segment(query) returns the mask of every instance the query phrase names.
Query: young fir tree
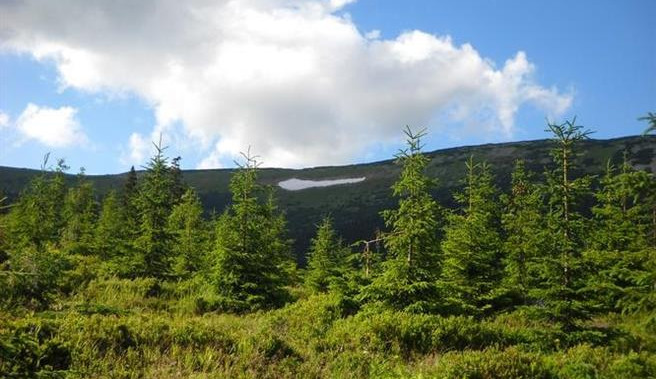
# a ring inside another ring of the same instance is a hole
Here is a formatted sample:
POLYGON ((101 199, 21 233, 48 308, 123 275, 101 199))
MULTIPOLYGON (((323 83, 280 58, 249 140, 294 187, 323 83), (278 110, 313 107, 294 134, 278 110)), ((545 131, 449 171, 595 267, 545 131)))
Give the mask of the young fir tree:
POLYGON ((285 287, 290 281, 290 269, 294 263, 291 257, 288 241, 284 237, 286 227, 284 218, 278 211, 271 193, 263 199, 266 194, 263 187, 257 183, 257 174, 258 166, 256 158, 244 153, 245 161, 233 175, 230 182, 230 188, 232 195, 232 204, 217 221, 216 244, 214 251, 214 262, 213 280, 222 300, 221 308, 232 311, 239 311, 263 309, 279 306, 288 300, 288 293, 285 287))
POLYGON ((531 291, 531 295, 540 303, 538 311, 567 330, 576 329, 578 321, 589 317, 589 305, 585 301, 586 272, 581 256, 586 237, 586 221, 577 210, 580 204, 589 191, 590 178, 585 176, 576 179, 572 179, 572 173, 576 167, 575 162, 578 153, 574 148, 591 133, 575 123, 576 119, 559 124, 549 123, 547 131, 551 132, 556 147, 551 151, 555 168, 547 174, 547 191, 549 210, 547 214, 548 248, 544 255, 536 264, 535 270, 538 274, 539 286, 531 291))
POLYGON ((127 174, 120 196, 120 200, 126 228, 130 242, 133 242, 138 237, 140 218, 137 204, 139 185, 138 177, 133 165, 127 174))
POLYGON ((179 156, 172 159, 170 167, 171 182, 171 186, 170 190, 173 201, 177 204, 182 200, 182 197, 186 192, 188 188, 183 179, 182 171, 180 166, 180 162, 182 158, 179 156))
POLYGON ((135 243, 140 255, 138 264, 142 265, 141 274, 152 277, 161 278, 169 274, 171 242, 171 236, 167 228, 168 219, 174 203, 171 192, 172 180, 170 169, 161 144, 155 144, 156 152, 146 167, 146 171, 140 183, 136 203, 139 216, 139 235, 135 243))
POLYGON ((63 160, 59 160, 53 174, 45 171, 48 159, 48 154, 44 160, 42 175, 36 177, 21 194, 9 213, 7 223, 9 244, 10 248, 18 249, 30 245, 41 248, 47 244, 58 244, 63 224, 62 210, 67 189, 64 173, 68 168, 63 160))
POLYGON ((527 303, 527 292, 534 284, 535 273, 528 270, 535 259, 539 258, 544 250, 544 246, 543 199, 542 192, 538 185, 534 183, 531 173, 526 171, 524 160, 517 160, 511 178, 511 189, 509 194, 501 196, 505 211, 501 217, 503 231, 506 239, 503 244, 504 254, 504 264, 503 287, 515 301, 516 304, 522 305, 527 303))
POLYGON ((93 184, 87 180, 84 174, 84 169, 81 169, 77 179, 77 184, 73 187, 69 189, 65 199, 62 214, 65 223, 63 229, 61 236, 61 243, 64 251, 70 253, 87 255, 93 253, 95 223, 97 212, 97 204, 94 195, 94 191, 93 184))
POLYGON ((408 126, 405 131, 408 147, 397 154, 396 161, 402 168, 401 175, 392 188, 394 196, 399 198, 398 209, 386 210, 382 214, 386 224, 391 230, 383 236, 385 248, 387 249, 387 259, 382 265, 382 273, 373 279, 372 283, 364 289, 363 296, 367 300, 379 301, 395 309, 417 312, 426 312, 435 310, 438 298, 436 283, 440 270, 440 255, 438 239, 439 221, 439 207, 429 191, 434 186, 435 182, 424 173, 429 160, 422 152, 421 138, 425 136, 425 132, 413 133, 408 126))
MULTIPOLYGON (((649 235, 652 204, 649 199, 654 191, 652 175, 644 171, 638 171, 632 168, 626 156, 619 172, 609 162, 599 190, 594 194, 598 204, 592 208, 595 226, 592 235, 592 248, 585 253, 589 265, 595 268, 596 273, 588 283, 598 307, 605 311, 618 310, 626 294, 630 292, 638 295, 642 286, 639 282, 649 264, 649 235)), ((651 287, 645 290, 652 291, 651 287)))
POLYGON ((346 285, 348 266, 348 251, 343 245, 341 240, 337 236, 330 217, 325 217, 318 226, 316 237, 312 239, 310 248, 307 258, 307 270, 305 276, 305 285, 311 292, 326 292, 330 290, 342 291, 346 285))
POLYGON ((173 208, 168 220, 168 229, 172 237, 173 274, 176 276, 186 278, 206 267, 206 257, 208 249, 209 233, 206 222, 203 218, 203 210, 200 200, 196 194, 192 189, 187 189, 185 193, 181 196, 180 202, 173 208))
POLYGON ((464 192, 456 195, 456 200, 463 208, 463 214, 454 213, 449 216, 442 248, 444 256, 443 272, 439 283, 444 295, 445 311, 449 313, 466 314, 482 314, 491 310, 495 302, 496 290, 500 283, 502 271, 502 247, 499 232, 499 211, 496 196, 497 190, 493 184, 491 172, 487 164, 474 163, 473 156, 466 163, 467 171, 464 192))
POLYGON ((128 263, 123 261, 127 260, 131 252, 129 237, 131 234, 126 223, 125 210, 119 197, 113 190, 107 194, 103 200, 94 235, 95 241, 95 250, 97 255, 106 261, 118 260, 116 270, 120 267, 129 267, 128 263), (124 264, 118 264, 119 262, 124 264))

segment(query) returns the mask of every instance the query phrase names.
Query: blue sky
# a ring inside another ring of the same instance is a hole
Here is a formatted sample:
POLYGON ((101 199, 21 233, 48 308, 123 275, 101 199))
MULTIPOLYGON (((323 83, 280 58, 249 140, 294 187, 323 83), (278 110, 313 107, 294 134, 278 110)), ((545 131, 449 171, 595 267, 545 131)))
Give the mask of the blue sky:
POLYGON ((184 168, 230 167, 237 154, 251 145, 267 166, 298 167, 371 161, 389 158, 401 146, 403 125, 429 128, 426 150, 463 145, 544 138, 545 116, 558 121, 577 115, 580 123, 596 131, 595 139, 639 134, 647 126, 636 118, 656 109, 656 30, 650 23, 656 16, 656 1, 412 1, 364 0, 354 1, 255 0, 223 3, 199 1, 181 5, 174 1, 141 1, 138 7, 119 2, 84 1, 52 2, 30 0, 0 4, 5 21, 0 28, 0 165, 38 168, 45 153, 65 158, 74 171, 83 166, 91 173, 116 173, 144 163, 150 153, 150 141, 162 134, 171 156, 181 155, 184 168))

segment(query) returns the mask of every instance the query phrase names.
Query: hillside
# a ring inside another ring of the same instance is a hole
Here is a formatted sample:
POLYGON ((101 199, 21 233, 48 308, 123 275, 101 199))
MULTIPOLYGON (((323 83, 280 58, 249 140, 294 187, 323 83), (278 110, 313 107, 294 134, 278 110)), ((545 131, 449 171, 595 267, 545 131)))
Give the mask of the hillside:
MULTIPOLYGON (((294 240, 294 248, 299 261, 303 261, 305 251, 318 223, 325 214, 333 215, 336 228, 348 243, 374 234, 377 228, 383 228, 379 211, 393 206, 390 187, 398 175, 399 170, 392 159, 373 163, 342 166, 309 168, 296 170, 292 169, 265 168, 261 170, 260 179, 263 183, 275 186, 281 209, 286 212, 290 237, 294 240), (365 177, 362 182, 292 191, 279 188, 278 183, 293 178, 309 180, 325 180, 365 177)), ((438 150, 426 154, 431 158, 427 173, 439 181, 434 194, 441 204, 448 207, 452 205, 451 192, 459 187, 464 171, 464 161, 472 154, 476 160, 484 160, 490 163, 496 176, 497 185, 504 189, 508 185, 510 172, 516 159, 524 159, 531 171, 542 173, 551 160, 549 153, 552 143, 548 140, 479 145, 438 150)), ((580 171, 594 175, 602 173, 609 158, 615 163, 621 162, 625 150, 634 167, 656 173, 656 136, 640 137, 636 136, 605 140, 586 140, 581 147, 583 154, 579 159, 580 171)), ((232 169, 184 170, 184 180, 198 191, 207 212, 221 212, 230 198, 228 185, 232 169)), ((14 199, 20 191, 39 171, 7 167, 0 167, 0 193, 14 199)), ((88 176, 101 196, 110 189, 122 186, 126 174, 88 176)), ((75 175, 70 175, 70 180, 74 180, 75 175)))

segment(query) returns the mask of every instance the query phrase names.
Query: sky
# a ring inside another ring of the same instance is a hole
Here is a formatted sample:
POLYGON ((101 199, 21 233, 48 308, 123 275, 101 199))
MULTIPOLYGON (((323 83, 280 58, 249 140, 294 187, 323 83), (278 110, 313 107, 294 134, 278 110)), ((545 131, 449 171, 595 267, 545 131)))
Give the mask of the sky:
POLYGON ((45 154, 64 159, 74 172, 83 166, 91 174, 117 173, 145 165, 160 135, 170 157, 181 156, 184 169, 233 167, 241 151, 252 150, 265 166, 294 168, 367 162, 391 158, 403 145, 403 127, 427 128, 425 151, 449 147, 546 138, 546 121, 559 123, 577 116, 577 123, 597 132, 592 137, 601 139, 640 134, 647 124, 636 119, 656 109, 656 0, 584 0, 576 1, 474 0, 444 1, 422 0, 243 0, 234 1, 116 0, 0 0, 0 166, 40 168, 45 154))

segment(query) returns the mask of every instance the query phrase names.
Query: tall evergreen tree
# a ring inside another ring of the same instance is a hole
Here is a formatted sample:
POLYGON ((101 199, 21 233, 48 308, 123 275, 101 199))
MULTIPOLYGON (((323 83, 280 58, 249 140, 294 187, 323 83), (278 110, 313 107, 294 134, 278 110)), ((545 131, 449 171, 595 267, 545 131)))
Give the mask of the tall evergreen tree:
POLYGON ((202 216, 203 212, 202 206, 198 197, 192 189, 187 189, 185 193, 181 196, 180 202, 173 208, 168 220, 168 228, 173 240, 172 245, 173 267, 173 271, 176 276, 183 277, 187 277, 200 270, 205 267, 207 255, 209 239, 209 232, 205 221, 202 216))
POLYGON ((32 245, 39 249, 48 243, 53 244, 58 243, 63 224, 62 210, 67 190, 65 172, 68 168, 63 160, 59 160, 53 172, 46 172, 48 154, 44 160, 42 173, 34 179, 22 193, 10 211, 7 222, 9 246, 13 248, 19 248, 32 245))
POLYGON ((318 226, 316 237, 312 239, 310 248, 307 259, 308 262, 305 277, 305 285, 310 291, 317 292, 326 292, 330 290, 340 290, 344 288, 348 272, 348 251, 343 245, 341 240, 337 236, 330 217, 325 217, 318 226))
POLYGON ((91 254, 94 242, 94 232, 97 213, 97 203, 94 194, 93 184, 87 180, 84 174, 84 169, 81 169, 77 179, 77 184, 73 187, 69 189, 65 199, 62 214, 65 224, 62 232, 61 243, 66 252, 79 254, 91 254))
POLYGON ((139 235, 136 241, 136 246, 141 256, 142 274, 146 276, 159 277, 164 277, 169 274, 171 242, 171 236, 167 228, 168 219, 174 202, 171 191, 172 182, 170 172, 170 167, 164 154, 164 148, 159 144, 154 144, 156 152, 146 167, 146 170, 140 184, 136 203, 139 216, 139 235))
POLYGON ((637 278, 642 276, 649 265, 650 253, 648 252, 652 205, 649 201, 653 191, 653 176, 646 172, 633 169, 626 156, 619 172, 608 162, 606 173, 601 182, 601 186, 595 195, 597 203, 592 209, 594 220, 591 249, 585 252, 588 265, 596 269, 588 285, 592 289, 591 294, 595 299, 598 307, 605 311, 618 310, 627 292, 640 293, 639 288, 643 286, 637 278))
POLYGON ((439 206, 429 193, 435 182, 425 174, 425 169, 430 160, 421 151, 422 147, 421 139, 426 135, 424 131, 413 133, 408 126, 405 131, 408 147, 397 154, 396 163, 402 167, 401 175, 392 188, 394 196, 399 198, 398 208, 382 212, 387 227, 392 229, 383 237, 388 259, 383 263, 382 272, 364 291, 364 297, 376 301, 380 301, 391 307, 416 312, 423 312, 435 310, 437 298, 436 282, 440 269, 440 255, 438 239, 439 221, 439 206))
POLYGON ((271 192, 266 193, 265 189, 257 182, 258 162, 250 154, 244 154, 245 162, 233 175, 230 182, 230 188, 232 195, 232 204, 217 221, 213 279, 217 289, 223 299, 222 309, 235 311, 254 310, 278 306, 287 301, 288 294, 284 286, 288 284, 290 269, 293 265, 288 242, 284 237, 286 229, 284 217, 278 211, 271 192))
POLYGON ((540 311, 568 331, 575 328, 579 320, 589 317, 589 308, 585 301, 585 290, 586 278, 581 253, 585 245, 586 235, 586 223, 578 209, 582 200, 589 193, 590 179, 587 175, 573 180, 572 173, 576 169, 577 145, 592 133, 576 123, 576 119, 559 124, 549 123, 547 131, 551 132, 556 147, 551 151, 555 168, 547 173, 547 187, 549 206, 547 217, 547 227, 550 236, 548 250, 536 267, 540 282, 539 287, 532 291, 532 296, 541 302, 540 311))
POLYGON ((179 156, 174 158, 173 158, 170 166, 171 182, 171 196, 175 204, 177 204, 181 201, 182 197, 186 192, 188 188, 184 182, 183 177, 182 171, 180 166, 180 162, 182 158, 179 156))
POLYGON ((443 289, 446 312, 453 313, 480 314, 491 310, 495 302, 495 289, 500 283, 502 270, 501 261, 502 246, 499 231, 499 209, 496 197, 498 192, 493 184, 491 171, 488 165, 476 163, 471 156, 466 164, 467 172, 464 191, 456 196, 456 200, 463 208, 463 214, 453 213, 449 216, 444 240, 442 246, 444 257, 444 267, 439 286, 443 289))
POLYGON ((95 231, 95 245, 94 249, 99 256, 106 261, 115 258, 127 258, 130 254, 130 246, 128 226, 125 221, 125 210, 119 197, 113 190, 107 194, 103 200, 95 231))
POLYGON ((132 242, 137 238, 139 229, 140 219, 138 208, 138 200, 139 183, 137 174, 133 165, 127 174, 120 196, 121 205, 123 210, 124 220, 126 225, 126 229, 129 233, 128 237, 132 242))
POLYGON ((504 287, 519 304, 525 304, 527 300, 526 296, 528 289, 534 285, 535 273, 528 270, 533 267, 532 263, 535 259, 539 258, 544 250, 544 244, 543 199, 542 192, 539 186, 533 182, 532 174, 527 171, 523 160, 517 160, 511 178, 511 185, 510 194, 501 196, 504 207, 504 212, 501 218, 505 241, 503 245, 504 249, 504 274, 503 281, 504 287))

